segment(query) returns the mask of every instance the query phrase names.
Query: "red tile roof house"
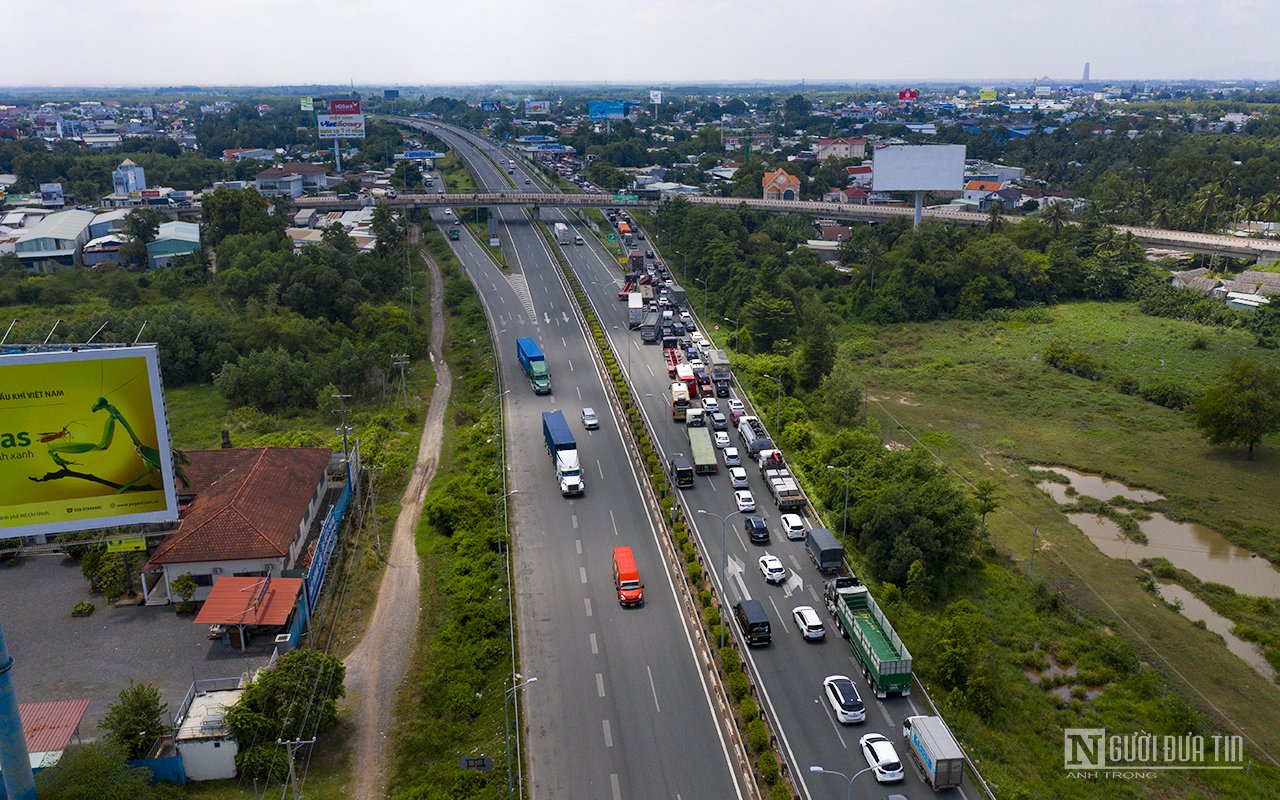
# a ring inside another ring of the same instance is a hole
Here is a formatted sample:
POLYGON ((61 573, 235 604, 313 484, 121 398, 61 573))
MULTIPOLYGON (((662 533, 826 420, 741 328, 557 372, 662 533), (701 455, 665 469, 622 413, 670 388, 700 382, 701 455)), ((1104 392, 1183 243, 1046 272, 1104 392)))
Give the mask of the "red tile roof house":
POLYGON ((286 448, 271 447, 188 451, 189 464, 185 468, 189 483, 182 494, 195 494, 176 526, 153 553, 143 572, 148 604, 181 601, 170 589, 173 579, 190 572, 199 587, 191 600, 198 602, 207 597, 215 580, 221 576, 265 576, 268 572, 277 577, 299 565, 314 521, 321 511, 328 484, 327 473, 333 453, 328 448, 286 448))
POLYGON ((783 168, 772 172, 766 171, 762 179, 763 193, 763 200, 783 200, 790 201, 799 199, 800 189, 800 182, 798 178, 789 174, 783 168))

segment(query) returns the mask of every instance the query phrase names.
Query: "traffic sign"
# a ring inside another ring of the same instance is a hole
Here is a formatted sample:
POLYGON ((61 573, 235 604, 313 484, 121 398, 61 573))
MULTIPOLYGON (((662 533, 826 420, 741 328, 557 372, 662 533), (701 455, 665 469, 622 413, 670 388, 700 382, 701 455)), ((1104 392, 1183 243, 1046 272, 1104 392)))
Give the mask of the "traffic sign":
POLYGON ((616 194, 612 199, 619 202, 630 201, 638 201, 638 195, 630 194, 616 194))
POLYGON ((608 234, 608 243, 612 244, 617 242, 617 234, 612 232, 608 234))

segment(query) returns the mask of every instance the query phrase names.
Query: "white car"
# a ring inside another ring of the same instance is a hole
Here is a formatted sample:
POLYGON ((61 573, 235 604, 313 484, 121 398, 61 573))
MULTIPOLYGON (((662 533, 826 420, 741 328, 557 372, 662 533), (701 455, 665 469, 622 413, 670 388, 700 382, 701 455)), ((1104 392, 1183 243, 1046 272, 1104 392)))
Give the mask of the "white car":
POLYGON ((793 618, 804 639, 809 640, 821 640, 825 638, 825 629, 819 616, 811 606, 800 606, 793 609, 793 618))
POLYGON ((823 680, 824 694, 839 723, 850 724, 864 722, 866 718, 864 705, 853 681, 846 676, 832 675, 823 680))
POLYGON ((730 467, 729 472, 731 486, 736 489, 741 488, 746 488, 749 486, 747 473, 745 469, 741 467, 730 467))
POLYGON ((741 457, 737 447, 726 447, 722 449, 722 453, 724 464, 728 467, 741 466, 741 457))
POLYGON ((593 408, 587 407, 582 409, 582 421, 585 429, 594 430, 599 428, 599 420, 597 415, 593 408))
POLYGON ((904 777, 903 767, 890 740, 880 734, 873 733, 862 736, 859 741, 862 752, 868 764, 871 768, 878 782, 883 783, 903 781, 904 777))
POLYGON ((704 397, 701 401, 704 409, 708 414, 720 411, 718 399, 712 397, 704 397))
POLYGON ((734 492, 734 497, 737 510, 744 513, 751 512, 756 509, 754 498, 750 491, 746 490, 739 490, 734 492))
POLYGON ((799 515, 790 513, 781 514, 781 526, 787 538, 793 540, 805 539, 806 528, 802 519, 799 515))
POLYGON ((779 558, 770 554, 765 554, 758 559, 759 567, 766 582, 771 583, 781 583, 785 581, 787 576, 786 569, 779 558))
POLYGON ((699 331, 695 331, 690 334, 690 339, 696 346, 701 347, 705 342, 705 338, 699 331))
POLYGON ((714 431, 713 440, 717 448, 722 450, 728 448, 730 441, 727 431, 714 431))
POLYGON ((737 398, 731 397, 726 402, 730 413, 745 414, 745 406, 743 402, 737 398))

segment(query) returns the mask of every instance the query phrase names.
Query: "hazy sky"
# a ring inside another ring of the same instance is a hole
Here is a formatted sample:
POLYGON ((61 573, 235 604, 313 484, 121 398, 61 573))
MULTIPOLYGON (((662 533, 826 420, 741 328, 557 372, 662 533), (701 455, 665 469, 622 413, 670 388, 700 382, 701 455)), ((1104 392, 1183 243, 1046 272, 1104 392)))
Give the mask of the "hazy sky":
POLYGON ((216 0, 200 2, 149 0, 0 0, 4 34, 0 86, 131 85, 257 85, 314 83, 397 85, 547 81, 660 83, 723 80, 888 80, 1030 78, 1078 79, 1087 60, 1095 80, 1138 78, 1280 78, 1280 4, 1275 0, 968 0, 648 0, 626 3, 609 0, 394 1, 390 0, 216 0))

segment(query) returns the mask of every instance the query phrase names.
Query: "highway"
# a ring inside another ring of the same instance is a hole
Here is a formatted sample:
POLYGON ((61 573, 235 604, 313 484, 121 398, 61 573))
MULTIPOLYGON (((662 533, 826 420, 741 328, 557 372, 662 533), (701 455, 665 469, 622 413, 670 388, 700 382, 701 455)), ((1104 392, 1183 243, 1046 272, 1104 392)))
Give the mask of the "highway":
MULTIPOLYGON (((493 328, 505 395, 509 487, 512 491, 513 572, 523 680, 538 679, 518 691, 524 714, 527 791, 533 798, 742 798, 725 737, 714 716, 707 686, 660 550, 648 503, 641 491, 600 375, 546 245, 520 208, 495 210, 510 270, 500 271, 468 232, 452 245, 479 291, 493 328), (561 498, 543 440, 540 411, 562 409, 578 442, 587 485, 584 497, 561 498), (632 546, 646 588, 643 608, 621 609, 612 585, 612 548, 622 544, 632 546), (533 336, 546 354, 554 390, 551 396, 534 396, 516 359, 514 341, 518 336, 533 336), (584 405, 595 408, 600 417, 600 430, 584 431, 579 414, 584 405)), ((484 190, 509 189, 505 175, 474 151, 458 132, 436 128, 433 132, 460 153, 484 190)), ((443 210, 432 213, 443 228, 452 220, 443 210)))
MULTIPOLYGON (((832 629, 832 619, 821 603, 821 577, 808 561, 802 541, 788 541, 778 531, 779 516, 753 463, 744 463, 751 481, 751 490, 774 535, 769 546, 753 545, 746 540, 740 514, 729 517, 726 537, 731 575, 728 591, 729 605, 747 596, 761 600, 775 628, 771 646, 744 653, 757 680, 762 713, 777 725, 780 743, 803 797, 809 800, 845 797, 846 785, 836 777, 809 773, 809 764, 852 774, 866 766, 857 739, 867 732, 880 732, 893 741, 900 757, 907 758, 900 727, 902 717, 925 712, 916 697, 875 700, 847 643, 832 629), (868 720, 864 725, 840 726, 820 696, 823 677, 841 673, 854 679, 867 706, 868 720), (816 607, 829 630, 826 642, 803 642, 791 618, 791 609, 799 604, 816 607), (781 587, 765 584, 756 561, 766 551, 779 556, 792 574, 781 587)), ((625 304, 615 299, 622 277, 617 264, 581 222, 568 213, 544 207, 541 212, 548 225, 563 220, 586 239, 588 246, 563 246, 563 251, 588 294, 625 371, 629 369, 634 388, 665 457, 674 452, 689 452, 684 426, 671 421, 666 394, 670 384, 659 346, 641 344, 638 332, 628 330, 625 304)), ((722 467, 717 475, 697 478, 695 489, 682 491, 685 508, 710 564, 721 565, 724 552, 719 521, 695 513, 700 508, 719 515, 731 514, 735 508, 726 470, 722 467)), ((862 775, 855 786, 860 797, 898 792, 916 800, 935 796, 906 762, 906 782, 877 788, 871 775, 862 775)), ((978 795, 968 786, 955 795, 970 800, 978 795)), ((761 419, 770 425, 772 404, 768 403, 761 419)), ((725 592, 721 576, 715 576, 723 597, 725 592)), ((732 444, 740 446, 736 433, 731 433, 732 444)))

